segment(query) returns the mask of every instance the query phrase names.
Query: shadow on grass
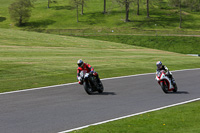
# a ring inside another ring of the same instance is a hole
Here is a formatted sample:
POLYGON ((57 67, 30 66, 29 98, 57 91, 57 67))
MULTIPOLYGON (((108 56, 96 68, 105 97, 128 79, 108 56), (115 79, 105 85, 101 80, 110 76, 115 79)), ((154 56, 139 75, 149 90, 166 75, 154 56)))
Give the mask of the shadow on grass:
POLYGON ((53 6, 55 7, 51 7, 51 9, 60 10, 65 10, 63 9, 70 10, 76 9, 74 7, 70 6, 53 6))
POLYGON ((129 21, 127 22, 123 21, 125 20, 125 12, 123 11, 112 11, 110 16, 114 16, 118 14, 121 14, 121 21, 114 22, 118 25, 118 26, 126 24, 132 25, 134 27, 144 28, 145 27, 156 28, 155 25, 160 26, 166 28, 164 27, 170 26, 177 27, 177 26, 179 23, 179 17, 177 13, 169 13, 169 14, 163 11, 155 12, 151 13, 149 18, 148 18, 145 16, 146 12, 141 11, 139 16, 131 16, 131 14, 129 14, 129 21), (152 17, 151 15, 152 13, 152 17))
MULTIPOLYGON (((168 12, 164 11, 153 11, 152 13, 154 16, 149 18, 142 21, 134 21, 137 23, 136 26, 141 27, 147 27, 156 28, 155 25, 156 24, 158 25, 156 26, 161 26, 165 28, 170 26, 171 27, 179 27, 180 22, 180 18, 178 10, 176 11, 172 11, 168 12)), ((199 20, 191 14, 186 12, 185 14, 183 11, 182 16, 182 28, 191 29, 198 29, 200 28, 200 24, 198 22, 200 19, 199 17, 199 20)))
POLYGON ((38 27, 42 28, 46 28, 47 26, 52 24, 56 22, 57 21, 51 20, 47 20, 49 19, 45 20, 44 20, 32 22, 27 22, 24 26, 24 27, 29 28, 40 28, 38 27))
POLYGON ((93 13, 89 13, 84 15, 84 20, 79 19, 82 21, 79 21, 90 25, 92 25, 101 23, 105 23, 106 21, 104 17, 106 17, 100 12, 95 12, 93 13))
POLYGON ((156 28, 155 25, 156 24, 157 26, 161 26, 165 28, 166 26, 170 26, 175 27, 179 24, 179 19, 177 18, 172 18, 156 17, 151 17, 147 19, 140 21, 142 20, 138 21, 138 20, 133 21, 136 26, 139 27, 147 27, 156 28))
POLYGON ((6 20, 6 17, 0 17, 0 22, 2 22, 6 20))

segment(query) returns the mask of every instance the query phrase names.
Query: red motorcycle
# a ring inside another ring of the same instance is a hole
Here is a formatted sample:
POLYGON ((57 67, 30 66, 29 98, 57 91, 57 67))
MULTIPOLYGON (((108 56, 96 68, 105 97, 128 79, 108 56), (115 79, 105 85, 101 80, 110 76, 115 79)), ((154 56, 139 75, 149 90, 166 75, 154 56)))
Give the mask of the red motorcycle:
POLYGON ((161 71, 157 73, 156 74, 156 80, 157 80, 159 85, 161 86, 162 90, 166 93, 171 92, 169 91, 177 92, 177 88, 178 89, 176 84, 172 84, 170 79, 169 79, 167 75, 166 77, 166 74, 164 70, 161 71))
POLYGON ((103 93, 104 89, 102 82, 100 80, 100 83, 98 83, 96 76, 95 76, 92 74, 88 73, 85 71, 81 71, 80 75, 83 81, 84 88, 87 94, 91 95, 92 93, 96 91, 100 93, 103 93))

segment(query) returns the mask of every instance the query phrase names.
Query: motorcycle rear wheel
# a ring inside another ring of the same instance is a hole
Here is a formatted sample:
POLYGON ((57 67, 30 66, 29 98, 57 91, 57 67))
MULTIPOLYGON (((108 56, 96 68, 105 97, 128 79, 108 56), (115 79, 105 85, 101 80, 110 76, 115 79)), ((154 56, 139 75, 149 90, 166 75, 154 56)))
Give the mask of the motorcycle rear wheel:
POLYGON ((98 91, 99 93, 103 93, 104 89, 102 82, 100 80, 100 86, 99 84, 98 91))
POLYGON ((178 89, 176 83, 174 86, 173 92, 177 92, 178 89))

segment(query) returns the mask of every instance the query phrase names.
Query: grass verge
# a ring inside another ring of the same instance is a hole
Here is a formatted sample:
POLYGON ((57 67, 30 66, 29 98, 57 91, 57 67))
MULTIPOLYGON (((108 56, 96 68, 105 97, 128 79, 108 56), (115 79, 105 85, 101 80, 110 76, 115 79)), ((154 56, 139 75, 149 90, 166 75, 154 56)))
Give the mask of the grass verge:
POLYGON ((199 110, 200 108, 200 101, 190 103, 169 108, 158 111, 147 113, 132 117, 103 124, 95 126, 91 126, 87 128, 80 130, 74 131, 71 133, 90 133, 91 131, 95 131, 95 133, 195 133, 200 132, 200 126, 199 128, 200 120, 199 110))
POLYGON ((107 41, 121 43, 137 46, 145 47, 150 48, 156 49, 163 50, 180 53, 187 54, 200 54, 200 47, 199 43, 200 41, 200 37, 179 36, 145 36, 123 35, 109 35, 105 36, 82 36, 85 38, 89 38, 94 39, 107 41))

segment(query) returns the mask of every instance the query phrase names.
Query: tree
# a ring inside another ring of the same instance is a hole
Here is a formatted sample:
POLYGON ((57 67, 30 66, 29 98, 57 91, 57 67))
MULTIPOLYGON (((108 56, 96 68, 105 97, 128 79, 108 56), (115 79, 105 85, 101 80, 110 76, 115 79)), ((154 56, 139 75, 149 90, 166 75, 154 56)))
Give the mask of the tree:
POLYGON ((129 20, 129 10, 130 2, 129 4, 128 0, 125 0, 125 4, 126 12, 126 17, 125 22, 128 22, 129 20))
POLYGON ((78 15, 79 13, 78 8, 79 10, 79 5, 82 5, 82 0, 71 0, 71 4, 75 7, 77 12, 76 11, 77 18, 77 22, 79 22, 78 15))
POLYGON ((133 1, 134 3, 134 0, 116 0, 118 3, 125 6, 125 10, 126 14, 125 22, 129 22, 130 21, 129 18, 129 11, 130 5, 133 1))
POLYGON ((139 13, 140 3, 139 2, 141 1, 137 0, 137 15, 139 15, 139 13))
POLYGON ((84 3, 86 1, 82 0, 82 5, 81 3, 82 8, 81 15, 83 15, 83 11, 84 3))
POLYGON ((28 21, 31 16, 31 13, 33 6, 32 2, 34 1, 28 0, 17 0, 9 6, 9 10, 10 16, 12 21, 16 23, 16 25, 21 26, 28 21))
POLYGON ((169 0, 169 4, 172 6, 177 7, 179 6, 179 0, 169 0))
POLYGON ((106 0, 104 0, 104 9, 103 13, 106 14, 106 0))
POLYGON ((147 0, 146 4, 147 2, 147 18, 151 17, 149 15, 149 0, 147 0))
POLYGON ((181 4, 181 0, 179 0, 179 4, 180 14, 180 21, 179 28, 182 28, 182 15, 181 4))
POLYGON ((190 5, 191 3, 191 10, 198 11, 200 11, 200 0, 194 0, 192 1, 191 1, 190 5))
POLYGON ((47 8, 50 8, 50 4, 53 3, 57 3, 57 1, 55 0, 48 0, 48 3, 47 8))
POLYGON ((170 4, 173 6, 178 7, 179 5, 179 14, 180 12, 179 19, 180 19, 179 24, 179 28, 182 28, 182 8, 181 3, 182 5, 182 0, 169 0, 170 4))
POLYGON ((189 7, 191 11, 200 11, 200 0, 183 0, 182 3, 182 5, 189 7))
POLYGON ((51 0, 48 0, 48 4, 47 8, 51 8, 50 7, 51 0))
POLYGON ((194 5, 195 12, 196 11, 200 11, 200 0, 195 0, 194 5))
POLYGON ((87 0, 82 0, 81 4, 82 8, 81 15, 85 14, 83 12, 83 10, 87 0))

